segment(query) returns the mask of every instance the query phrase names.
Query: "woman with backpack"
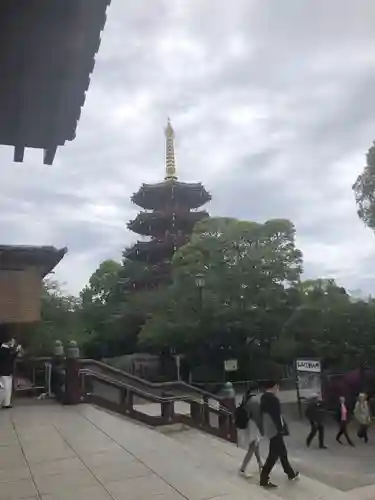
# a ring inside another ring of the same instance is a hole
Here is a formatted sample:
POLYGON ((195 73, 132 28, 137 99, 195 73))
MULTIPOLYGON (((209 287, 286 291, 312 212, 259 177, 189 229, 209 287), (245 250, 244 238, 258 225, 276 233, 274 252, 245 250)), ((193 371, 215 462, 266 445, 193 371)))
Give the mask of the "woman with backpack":
POLYGON ((247 451, 239 470, 239 474, 244 477, 251 477, 246 474, 246 469, 254 454, 258 463, 259 473, 261 472, 263 466, 260 454, 260 446, 261 430, 259 429, 260 407, 260 402, 258 397, 253 394, 248 390, 241 403, 236 409, 235 418, 237 428, 238 442, 238 446, 247 450, 247 451))
POLYGON ((368 443, 368 429, 371 423, 371 415, 369 406, 366 395, 365 393, 360 393, 356 402, 354 410, 354 415, 359 425, 357 434, 358 438, 363 439, 366 444, 368 443))

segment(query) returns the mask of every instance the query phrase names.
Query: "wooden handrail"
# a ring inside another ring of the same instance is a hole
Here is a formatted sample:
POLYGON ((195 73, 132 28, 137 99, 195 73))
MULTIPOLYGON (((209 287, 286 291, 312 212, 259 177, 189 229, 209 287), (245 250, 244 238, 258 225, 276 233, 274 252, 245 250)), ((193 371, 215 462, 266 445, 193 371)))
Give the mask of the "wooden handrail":
POLYGON ((107 376, 88 369, 79 370, 82 375, 86 375, 107 383, 110 385, 126 389, 137 395, 149 400, 150 402, 161 403, 175 402, 180 401, 190 403, 194 402, 210 408, 214 412, 220 414, 233 415, 228 409, 221 405, 220 404, 218 409, 208 403, 208 401, 204 402, 199 401, 188 396, 159 396, 145 391, 125 382, 119 381, 107 376))
POLYGON ((146 380, 124 371, 102 362, 96 360, 90 359, 82 359, 81 362, 82 365, 92 365, 97 366, 102 369, 122 376, 134 381, 135 382, 143 385, 151 389, 168 390, 176 390, 187 391, 205 396, 217 401, 220 402, 220 398, 218 396, 199 388, 188 384, 182 381, 178 381, 162 382, 158 383, 150 382, 146 380))

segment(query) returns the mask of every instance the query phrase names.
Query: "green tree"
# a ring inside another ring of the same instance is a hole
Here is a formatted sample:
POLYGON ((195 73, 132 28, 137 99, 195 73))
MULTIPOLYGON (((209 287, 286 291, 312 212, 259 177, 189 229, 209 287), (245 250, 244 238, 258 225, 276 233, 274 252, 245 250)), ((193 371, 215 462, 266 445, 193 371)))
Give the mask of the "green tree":
POLYGON ((96 358, 117 356, 134 352, 137 347, 137 337, 141 327, 152 312, 161 295, 161 290, 133 289, 130 285, 135 278, 139 278, 145 272, 144 265, 124 258, 122 264, 111 260, 104 261, 90 278, 89 283, 81 292, 82 304, 82 314, 86 329, 89 333, 89 339, 85 346, 85 352, 88 356, 96 358))
POLYGON ((366 156, 366 165, 362 173, 358 177, 353 186, 353 189, 357 206, 357 211, 358 215, 365 225, 373 230, 375 229, 375 143, 373 143, 366 156))
POLYGON ((85 354, 91 357, 100 358, 104 356, 111 355, 113 350, 117 350, 120 336, 119 330, 118 319, 121 315, 121 309, 123 305, 120 298, 120 294, 122 265, 118 262, 110 259, 102 262, 96 270, 90 277, 88 285, 80 292, 81 306, 80 314, 87 333, 87 340, 84 346, 85 354))
POLYGON ((106 305, 110 302, 115 289, 118 284, 119 276, 122 268, 121 264, 113 260, 109 259, 102 262, 97 270, 92 275, 89 280, 89 284, 81 291, 81 298, 84 305, 89 303, 94 304, 106 305))
POLYGON ((263 353, 263 358, 267 357, 271 343, 279 334, 288 311, 290 295, 288 288, 297 283, 302 269, 302 255, 294 243, 295 230, 293 224, 286 220, 273 220, 260 224, 227 218, 212 218, 200 222, 196 226, 190 241, 175 254, 172 265, 174 282, 168 291, 162 309, 152 316, 141 331, 140 340, 145 345, 163 348, 170 347, 189 354, 194 360, 206 358, 209 353, 220 365, 227 356, 243 357, 247 359, 251 351, 254 363, 263 353), (201 302, 195 283, 196 274, 204 274, 205 285, 201 302))
POLYGON ((41 321, 38 323, 27 328, 24 337, 24 341, 28 354, 37 356, 46 355, 51 355, 55 340, 60 340, 64 343, 74 339, 80 344, 84 343, 86 339, 84 326, 79 315, 80 301, 75 296, 68 295, 63 292, 60 284, 56 281, 49 279, 45 279, 42 286, 41 305, 41 321))
POLYGON ((353 301, 344 288, 337 286, 334 280, 324 280, 320 279, 302 282, 298 287, 301 293, 300 302, 288 320, 284 325, 283 332, 277 343, 273 345, 272 355, 286 363, 291 362, 294 358, 306 356, 318 357, 322 359, 325 367, 334 370, 339 370, 353 368, 374 359, 374 351, 373 346, 375 339, 375 308, 373 302, 353 301))

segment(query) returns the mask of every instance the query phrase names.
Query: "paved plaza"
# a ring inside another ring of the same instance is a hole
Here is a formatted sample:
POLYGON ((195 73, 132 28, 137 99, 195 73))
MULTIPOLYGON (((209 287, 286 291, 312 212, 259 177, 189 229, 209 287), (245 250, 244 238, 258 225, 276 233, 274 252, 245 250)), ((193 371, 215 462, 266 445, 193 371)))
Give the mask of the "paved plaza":
POLYGON ((191 429, 177 432, 173 429, 158 431, 89 405, 66 407, 44 401, 26 405, 21 404, 10 410, 0 411, 0 500, 36 499, 49 500, 183 500, 195 500, 296 499, 347 500, 370 500, 375 498, 375 477, 371 471, 375 447, 357 447, 354 451, 344 446, 339 454, 336 446, 324 453, 313 449, 308 451, 298 444, 298 435, 305 432, 305 428, 297 429, 290 441, 291 455, 297 462, 303 476, 299 482, 289 483, 278 468, 272 477, 281 487, 274 492, 263 491, 256 483, 256 478, 247 481, 237 476, 237 469, 244 452, 231 444, 191 429))

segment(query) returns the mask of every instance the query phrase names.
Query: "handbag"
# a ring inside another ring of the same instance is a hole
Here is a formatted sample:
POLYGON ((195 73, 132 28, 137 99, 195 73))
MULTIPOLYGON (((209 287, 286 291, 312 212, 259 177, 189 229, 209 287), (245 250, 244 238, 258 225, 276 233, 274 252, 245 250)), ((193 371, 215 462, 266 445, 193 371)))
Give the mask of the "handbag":
POLYGON ((284 418, 282 417, 281 416, 282 420, 282 435, 285 436, 289 436, 290 434, 289 427, 284 418))

